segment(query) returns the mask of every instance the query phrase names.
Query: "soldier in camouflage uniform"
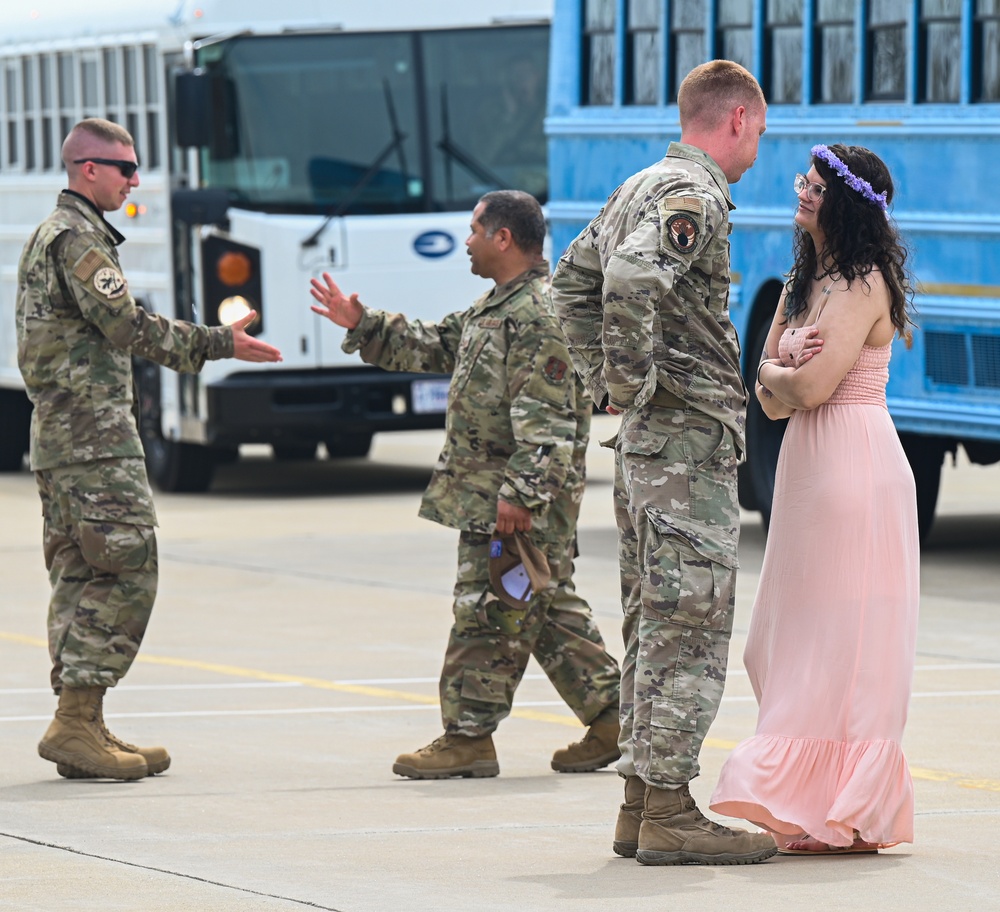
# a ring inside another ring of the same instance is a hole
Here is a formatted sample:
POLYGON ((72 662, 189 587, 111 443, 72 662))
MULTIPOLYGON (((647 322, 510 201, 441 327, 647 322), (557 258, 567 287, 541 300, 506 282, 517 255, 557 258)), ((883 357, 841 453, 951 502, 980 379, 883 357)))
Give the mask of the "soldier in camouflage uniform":
POLYGON ((138 430, 130 357, 137 354, 179 371, 199 371, 206 359, 233 357, 250 361, 280 361, 278 351, 244 333, 251 316, 230 327, 206 328, 149 314, 135 304, 122 273, 116 248, 125 238, 102 217, 119 208, 139 181, 133 139, 122 127, 101 119, 87 119, 72 129, 62 148, 69 189, 60 194, 56 208, 31 236, 20 259, 16 313, 19 366, 33 407, 29 460, 43 501, 44 555, 52 587, 48 619, 52 687, 60 699, 55 718, 38 746, 40 756, 55 762, 62 776, 131 779, 166 770, 171 758, 163 747, 139 748, 117 739, 104 725, 102 709, 105 690, 125 675, 137 653, 150 615, 157 585, 156 521, 138 430))
POLYGON ((625 801, 619 814, 613 850, 646 864, 753 863, 776 853, 771 837, 720 827, 700 815, 687 785, 699 772, 697 755, 722 698, 733 617, 739 522, 735 469, 744 445, 746 391, 740 372, 738 340, 728 315, 730 185, 753 164, 765 126, 766 104, 755 78, 730 61, 713 61, 690 72, 677 97, 683 137, 669 146, 665 159, 628 179, 563 255, 553 280, 553 299, 577 367, 597 404, 622 418, 616 441, 615 513, 618 527, 625 641, 622 686, 622 755, 617 768, 625 779, 625 801))
POLYGON ((354 294, 346 298, 328 275, 312 282, 313 310, 349 330, 342 347, 387 370, 452 373, 447 405, 446 442, 421 505, 420 516, 460 530, 454 617, 439 687, 445 735, 415 753, 400 755, 393 768, 397 774, 421 779, 455 776, 496 776, 499 770, 491 734, 510 712, 513 694, 533 654, 565 701, 588 730, 583 740, 555 753, 551 766, 560 771, 590 771, 618 759, 619 668, 606 649, 587 604, 576 593, 571 580, 576 524, 582 496, 591 404, 575 375, 549 297, 548 266, 540 254, 546 226, 536 199, 520 191, 499 191, 485 195, 476 207, 467 244, 474 272, 497 283, 468 309, 432 324, 365 308, 354 294), (545 553, 552 570, 551 584, 533 596, 520 628, 510 623, 510 611, 490 588, 488 566, 491 531, 507 534, 530 531, 531 542, 545 553))

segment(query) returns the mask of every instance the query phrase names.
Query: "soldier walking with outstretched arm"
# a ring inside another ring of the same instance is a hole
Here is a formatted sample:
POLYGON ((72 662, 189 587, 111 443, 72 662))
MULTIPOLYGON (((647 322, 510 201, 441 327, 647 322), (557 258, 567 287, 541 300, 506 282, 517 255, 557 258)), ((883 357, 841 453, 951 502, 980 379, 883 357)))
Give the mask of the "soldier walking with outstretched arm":
POLYGON ((538 202, 519 190, 486 193, 475 208, 467 244, 473 272, 497 283, 468 309, 431 324, 363 307, 356 293, 346 297, 328 275, 312 282, 313 310, 348 330, 343 346, 347 352, 359 351, 366 362, 391 370, 451 373, 446 420, 446 441, 421 505, 420 516, 459 530, 458 576, 454 592, 454 619, 439 685, 444 734, 422 749, 398 757, 392 770, 401 776, 422 779, 495 776, 500 772, 491 734, 511 710, 513 695, 533 654, 567 704, 588 729, 584 739, 556 752, 551 763, 557 771, 593 771, 618 759, 619 668, 604 645, 587 603, 576 594, 572 579, 576 527, 583 490, 591 404, 569 364, 569 353, 549 300, 548 265, 541 256, 546 224, 538 202), (491 538, 495 531, 500 537, 525 536, 551 568, 551 581, 533 594, 520 611, 501 597, 490 579, 491 550, 504 544, 491 538))

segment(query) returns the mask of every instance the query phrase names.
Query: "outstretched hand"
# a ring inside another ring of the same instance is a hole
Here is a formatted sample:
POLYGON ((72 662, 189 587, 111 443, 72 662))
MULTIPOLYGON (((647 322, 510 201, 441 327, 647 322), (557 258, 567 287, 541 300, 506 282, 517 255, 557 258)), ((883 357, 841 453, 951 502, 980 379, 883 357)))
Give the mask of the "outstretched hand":
POLYGON ((311 294, 321 306, 311 305, 312 311, 349 330, 354 329, 360 321, 364 311, 356 292, 346 297, 328 273, 323 272, 323 282, 315 278, 311 279, 311 294))
POLYGON ((253 362, 281 362, 282 358, 280 351, 276 348, 251 336, 246 332, 246 328, 253 323, 257 316, 256 311, 251 310, 248 314, 231 324, 233 335, 234 350, 233 357, 238 360, 253 362))

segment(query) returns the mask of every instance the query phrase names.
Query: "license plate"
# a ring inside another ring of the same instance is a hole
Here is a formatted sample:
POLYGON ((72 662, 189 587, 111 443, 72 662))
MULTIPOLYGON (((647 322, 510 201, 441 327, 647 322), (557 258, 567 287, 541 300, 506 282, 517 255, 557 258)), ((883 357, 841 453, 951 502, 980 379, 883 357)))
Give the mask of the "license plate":
POLYGON ((447 410, 449 379, 436 379, 434 380, 421 380, 413 381, 411 387, 412 409, 415 414, 424 414, 443 413, 447 410))

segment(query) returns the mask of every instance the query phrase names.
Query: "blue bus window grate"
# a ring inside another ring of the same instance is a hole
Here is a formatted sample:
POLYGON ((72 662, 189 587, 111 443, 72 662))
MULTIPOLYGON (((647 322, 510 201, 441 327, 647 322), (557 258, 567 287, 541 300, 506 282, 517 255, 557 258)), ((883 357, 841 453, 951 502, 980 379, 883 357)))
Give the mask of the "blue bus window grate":
POLYGON ((978 387, 1000 389, 1000 335, 974 335, 970 338, 972 343, 974 384, 978 387))
POLYGON ((969 384, 969 370, 965 335, 961 333, 952 333, 927 331, 924 335, 925 339, 926 377, 935 384, 965 386, 969 384))

